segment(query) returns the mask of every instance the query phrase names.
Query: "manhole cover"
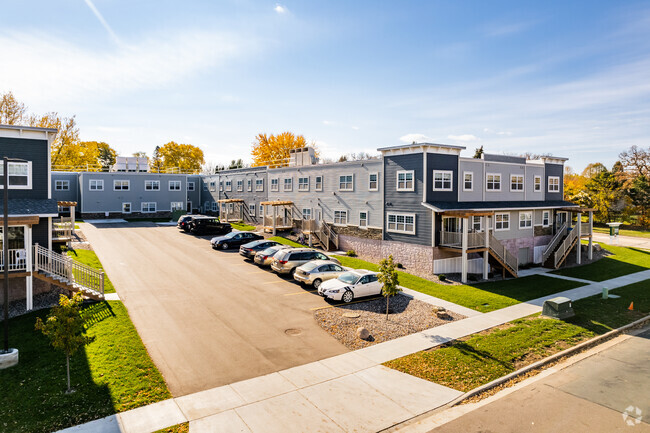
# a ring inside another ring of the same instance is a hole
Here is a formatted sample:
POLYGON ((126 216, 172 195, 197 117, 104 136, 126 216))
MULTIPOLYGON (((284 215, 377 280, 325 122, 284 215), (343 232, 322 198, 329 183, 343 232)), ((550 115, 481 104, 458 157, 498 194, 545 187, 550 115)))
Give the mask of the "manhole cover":
POLYGON ((295 336, 299 335, 303 332, 302 331, 301 329, 294 328, 290 328, 286 330, 285 331, 286 335, 295 336))
POLYGON ((359 318, 360 316, 360 314, 356 313, 344 313, 343 316, 347 318, 359 318))

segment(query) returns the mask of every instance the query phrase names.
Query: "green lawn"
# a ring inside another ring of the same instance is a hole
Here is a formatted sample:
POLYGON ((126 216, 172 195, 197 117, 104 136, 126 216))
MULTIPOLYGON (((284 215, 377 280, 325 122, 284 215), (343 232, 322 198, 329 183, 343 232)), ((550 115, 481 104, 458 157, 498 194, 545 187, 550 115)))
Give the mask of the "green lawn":
MULTIPOLYGON (((619 235, 624 236, 640 237, 645 238, 650 238, 650 230, 641 230, 619 229, 619 235)), ((609 227, 593 227, 593 232, 598 233, 609 234, 609 227)))
MULTIPOLYGON (((537 275, 502 281, 463 285, 448 285, 438 284, 423 278, 404 272, 399 270, 399 281, 402 286, 482 312, 488 312, 544 296, 578 287, 584 284, 576 282, 537 275)), ((378 271, 378 265, 356 258, 344 256, 336 256, 343 266, 366 269, 373 271, 378 271)))
POLYGON ((650 313, 650 292, 647 281, 617 289, 613 292, 622 298, 616 299, 601 300, 600 295, 576 301, 572 304, 577 316, 566 321, 542 318, 538 315, 514 321, 506 325, 461 339, 449 345, 417 353, 385 363, 388 367, 465 392, 487 383, 552 354, 646 316, 650 313), (634 303, 635 311, 626 310, 632 300, 634 303))
POLYGON ((162 429, 155 432, 153 433, 188 433, 189 431, 189 423, 185 422, 187 423, 177 424, 177 425, 162 429))
POLYGON ((552 272, 555 274, 584 279, 592 281, 603 281, 621 276, 646 270, 650 268, 650 251, 645 251, 640 249, 620 247, 600 244, 602 248, 608 250, 612 255, 603 258, 593 263, 585 265, 562 269, 552 272))
POLYGON ((121 302, 102 302, 89 305, 84 310, 89 336, 94 336, 95 340, 71 358, 71 380, 76 392, 69 395, 64 394, 66 387, 65 356, 51 347, 47 338, 33 328, 37 317, 45 318, 48 311, 44 310, 32 313, 10 320, 10 342, 21 351, 19 366, 0 371, 0 404, 2 415, 0 422, 0 431, 15 432, 49 432, 75 425, 166 399, 171 397, 163 378, 151 360, 138 334, 130 320, 127 311, 121 302))
MULTIPOLYGON (((103 267, 97 256, 94 251, 88 250, 79 249, 75 250, 70 250, 66 253, 74 259, 82 263, 92 267, 96 269, 103 270, 103 267)), ((115 289, 107 275, 105 272, 104 277, 104 293, 115 293, 115 289)))
POLYGON ((269 240, 278 242, 279 243, 285 245, 289 245, 294 247, 301 248, 308 247, 307 245, 303 245, 283 237, 279 236, 274 236, 270 238, 269 239, 269 240))
POLYGON ((246 231, 251 231, 256 229, 256 227, 251 225, 240 223, 230 223, 231 227, 235 230, 246 231))

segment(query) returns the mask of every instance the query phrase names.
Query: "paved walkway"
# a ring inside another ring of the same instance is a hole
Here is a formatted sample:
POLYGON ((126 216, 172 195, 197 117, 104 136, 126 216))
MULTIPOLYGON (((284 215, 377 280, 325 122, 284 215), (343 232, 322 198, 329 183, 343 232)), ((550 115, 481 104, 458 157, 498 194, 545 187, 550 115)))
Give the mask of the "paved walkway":
POLYGON ((616 246, 620 246, 638 248, 643 249, 650 250, 650 238, 646 238, 629 236, 618 236, 618 243, 611 243, 610 240, 609 235, 600 233, 593 233, 593 240, 597 242, 601 242, 608 245, 611 244, 616 246))
POLYGON ((599 294, 604 286, 613 289, 650 278, 650 270, 637 273, 573 289, 451 323, 355 351, 270 374, 149 405, 64 430, 64 432, 137 433, 152 432, 175 424, 190 421, 190 432, 283 432, 372 432, 384 429, 441 406, 459 396, 461 392, 380 366, 384 362, 427 349, 539 312, 545 300, 558 296, 564 296, 575 300, 599 294))

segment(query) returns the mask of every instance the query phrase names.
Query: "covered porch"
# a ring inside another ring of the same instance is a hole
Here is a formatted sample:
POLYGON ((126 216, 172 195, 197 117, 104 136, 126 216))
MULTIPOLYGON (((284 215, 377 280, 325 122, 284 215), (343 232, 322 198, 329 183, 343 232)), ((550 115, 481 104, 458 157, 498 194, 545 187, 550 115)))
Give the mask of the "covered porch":
POLYGON ((265 232, 271 232, 274 236, 277 231, 290 230, 293 228, 293 209, 294 203, 291 201, 268 201, 259 203, 263 208, 263 228, 265 232))
POLYGON ((58 201, 59 213, 66 211, 70 213, 68 217, 59 216, 61 217, 52 220, 52 242, 57 243, 65 243, 69 246, 75 231, 75 209, 77 205, 77 202, 65 201, 58 201))
POLYGON ((243 199, 218 199, 219 207, 219 217, 220 221, 225 222, 242 222, 244 219, 244 208, 245 204, 243 199))

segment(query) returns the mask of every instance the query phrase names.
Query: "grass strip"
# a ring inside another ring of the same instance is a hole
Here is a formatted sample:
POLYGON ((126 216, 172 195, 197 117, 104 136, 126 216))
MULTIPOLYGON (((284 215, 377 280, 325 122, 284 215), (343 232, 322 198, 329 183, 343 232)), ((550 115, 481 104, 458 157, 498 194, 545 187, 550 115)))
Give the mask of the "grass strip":
MULTIPOLYGON (((78 250, 71 250, 67 251, 67 255, 77 261, 94 268, 100 270, 105 271, 99 259, 94 251, 90 250, 76 249, 78 250)), ((115 289, 107 275, 105 272, 104 277, 104 293, 115 293, 115 289)))
POLYGON ((251 225, 240 223, 229 223, 233 229, 241 231, 251 231, 256 229, 256 227, 251 225))
POLYGON ((296 242, 280 236, 274 236, 268 239, 271 241, 274 241, 284 245, 287 245, 299 248, 303 248, 308 247, 307 245, 303 245, 296 242))
POLYGON ((188 433, 189 431, 189 423, 185 423, 177 424, 177 425, 162 429, 158 430, 153 433, 188 433))
POLYGON ((554 274, 589 280, 598 282, 646 270, 650 268, 650 251, 633 248, 620 247, 600 244, 602 248, 608 251, 611 255, 604 257, 597 261, 589 264, 553 271, 554 274))

